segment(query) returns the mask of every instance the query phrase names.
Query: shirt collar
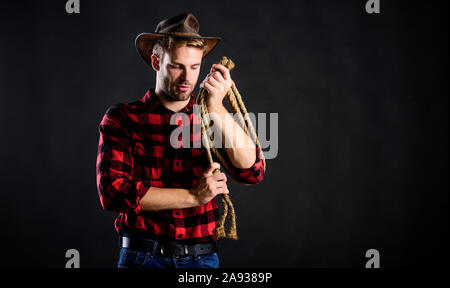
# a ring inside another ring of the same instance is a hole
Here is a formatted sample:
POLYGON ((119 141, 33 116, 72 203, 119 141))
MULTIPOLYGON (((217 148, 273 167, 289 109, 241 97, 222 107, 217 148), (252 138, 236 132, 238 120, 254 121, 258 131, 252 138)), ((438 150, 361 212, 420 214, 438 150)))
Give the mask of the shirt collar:
MULTIPOLYGON (((161 109, 160 111, 166 110, 172 113, 174 112, 168 109, 163 105, 161 103, 156 96, 154 88, 153 88, 149 90, 148 90, 142 99, 149 109, 149 112, 157 111, 157 110, 161 109)), ((193 109, 194 104, 195 106, 195 98, 194 94, 192 94, 190 100, 186 106, 181 110, 177 113, 184 112, 191 112, 193 109)))

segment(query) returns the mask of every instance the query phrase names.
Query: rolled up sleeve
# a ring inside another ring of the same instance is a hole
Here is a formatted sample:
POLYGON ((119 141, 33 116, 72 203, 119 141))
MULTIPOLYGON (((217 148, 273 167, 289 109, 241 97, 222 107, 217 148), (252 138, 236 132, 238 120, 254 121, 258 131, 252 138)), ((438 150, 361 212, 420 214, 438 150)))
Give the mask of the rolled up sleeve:
POLYGON ((140 200, 146 194, 151 184, 133 180, 133 160, 131 140, 131 136, 126 124, 124 113, 121 108, 120 104, 111 107, 107 110, 99 126, 99 143, 98 147, 96 169, 98 194, 103 209, 123 213, 139 213, 141 209, 140 200))
POLYGON ((259 183, 263 180, 264 176, 264 163, 262 157, 262 152, 258 146, 256 149, 256 159, 254 163, 251 167, 245 169, 239 168, 234 167, 232 173, 230 173, 233 178, 237 181, 244 184, 254 184, 259 183))

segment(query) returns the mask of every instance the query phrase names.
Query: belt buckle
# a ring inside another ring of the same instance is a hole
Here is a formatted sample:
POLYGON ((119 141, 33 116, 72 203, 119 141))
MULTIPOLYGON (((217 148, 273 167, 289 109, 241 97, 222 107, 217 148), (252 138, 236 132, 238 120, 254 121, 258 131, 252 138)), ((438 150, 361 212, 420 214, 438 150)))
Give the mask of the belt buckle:
POLYGON ((177 257, 178 258, 183 257, 189 255, 189 245, 183 244, 181 244, 171 243, 172 250, 173 256, 177 257))
MULTIPOLYGON (((163 256, 168 256, 164 254, 168 252, 167 249, 164 248, 170 248, 164 246, 167 245, 171 247, 171 249, 168 249, 172 251, 174 257, 176 253, 173 252, 177 249, 175 249, 175 243, 170 242, 168 243, 160 243, 160 248, 159 246, 160 254, 163 256)), ((177 244, 182 247, 182 250, 180 251, 183 251, 185 255, 183 256, 189 255, 189 245, 181 245, 177 244)), ((183 255, 176 255, 178 257, 183 255)))

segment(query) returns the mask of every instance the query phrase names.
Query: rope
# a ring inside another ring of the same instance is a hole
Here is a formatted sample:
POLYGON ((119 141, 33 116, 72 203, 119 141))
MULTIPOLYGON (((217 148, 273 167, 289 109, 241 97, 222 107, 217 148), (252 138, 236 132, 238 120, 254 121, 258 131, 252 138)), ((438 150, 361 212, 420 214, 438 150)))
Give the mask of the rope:
MULTIPOLYGON (((214 147, 213 141, 214 141, 212 132, 210 126, 211 121, 209 117, 209 113, 206 105, 207 101, 208 93, 205 88, 201 88, 196 99, 196 104, 200 105, 200 115, 198 115, 201 126, 202 136, 209 163, 213 163, 213 155, 225 170, 234 178, 233 167, 226 155, 224 150, 220 150, 214 147)), ((252 141, 257 145, 261 152, 265 172, 266 168, 266 164, 261 147, 253 126, 241 97, 233 80, 231 88, 226 94, 226 98, 234 114, 238 116, 238 121, 246 134, 250 136, 252 141)), ((222 203, 224 209, 223 214, 215 230, 215 235, 219 238, 226 238, 237 240, 236 217, 234 206, 228 194, 219 194, 218 196, 222 203), (225 231, 225 222, 228 216, 230 216, 230 228, 228 232, 225 231)), ((224 56, 220 62, 220 63, 231 71, 235 66, 232 60, 224 56)), ((218 173, 220 169, 216 169, 213 173, 218 173)))

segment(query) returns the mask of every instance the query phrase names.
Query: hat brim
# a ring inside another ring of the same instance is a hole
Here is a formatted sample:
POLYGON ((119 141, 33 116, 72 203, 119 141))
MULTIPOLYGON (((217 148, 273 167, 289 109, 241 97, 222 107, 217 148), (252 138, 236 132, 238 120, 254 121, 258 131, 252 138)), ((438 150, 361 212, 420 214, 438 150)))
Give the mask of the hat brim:
MULTIPOLYGON (((165 36, 174 36, 169 34, 163 33, 141 33, 136 37, 135 41, 135 45, 138 52, 145 61, 151 66, 151 57, 154 43, 159 39, 165 36)), ((190 36, 183 36, 183 38, 202 39, 206 41, 207 45, 207 49, 203 52, 203 57, 207 56, 216 46, 220 42, 221 38, 219 37, 212 37, 190 36)))

